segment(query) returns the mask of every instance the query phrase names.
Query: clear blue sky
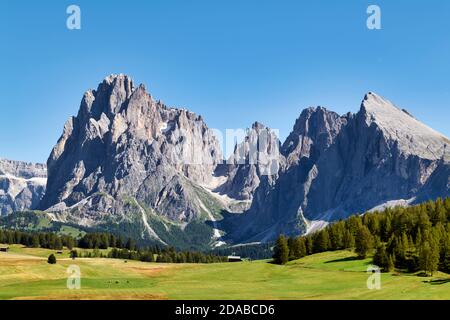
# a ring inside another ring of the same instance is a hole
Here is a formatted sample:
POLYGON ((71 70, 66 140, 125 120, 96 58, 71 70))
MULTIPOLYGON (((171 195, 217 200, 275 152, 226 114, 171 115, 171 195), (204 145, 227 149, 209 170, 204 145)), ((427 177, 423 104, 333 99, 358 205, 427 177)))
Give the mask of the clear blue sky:
POLYGON ((408 110, 425 123, 450 137, 450 1, 374 0, 311 1, 218 0, 78 1, 51 0, 41 1, 1 0, 0 5, 0 97, 0 157, 31 161, 45 161, 61 133, 64 123, 69 116, 76 115, 83 92, 94 87, 107 75, 113 73, 127 73, 138 83, 144 83, 155 98, 160 99, 170 106, 186 107, 202 115, 211 128, 245 128, 256 120, 280 131, 282 139, 288 134, 302 109, 309 106, 322 105, 338 112, 357 111, 366 91, 374 91, 408 110), (82 13, 82 30, 72 32, 66 28, 66 7, 71 4, 80 5, 82 13), (380 5, 382 12, 382 31, 371 31, 366 28, 366 8, 371 4, 380 5))

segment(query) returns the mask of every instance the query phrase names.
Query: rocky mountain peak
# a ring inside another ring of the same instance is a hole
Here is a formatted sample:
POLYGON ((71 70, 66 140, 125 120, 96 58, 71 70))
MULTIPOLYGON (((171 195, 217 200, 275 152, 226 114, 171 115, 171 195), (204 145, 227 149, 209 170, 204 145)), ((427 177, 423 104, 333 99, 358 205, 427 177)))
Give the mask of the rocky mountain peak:
POLYGON ((251 127, 247 131, 243 141, 235 146, 234 152, 227 161, 226 172, 227 181, 215 191, 225 194, 234 199, 247 201, 252 199, 255 191, 260 184, 261 180, 265 180, 272 182, 276 180, 279 170, 284 164, 284 159, 280 152, 280 144, 279 139, 275 132, 260 122, 254 122, 251 127))
POLYGON ((268 128, 262 123, 257 121, 253 123, 251 129, 254 130, 263 130, 268 128))
POLYGON ((302 111, 299 117, 296 121, 293 128, 291 134, 297 135, 301 135, 310 134, 317 135, 324 131, 333 130, 333 125, 340 117, 336 112, 330 111, 324 107, 319 106, 317 107, 311 107, 306 109, 302 111))
MULTIPOLYGON (((449 194, 449 140, 386 99, 372 92, 365 95, 358 113, 341 116, 321 106, 308 108, 302 111, 286 141, 281 145, 275 131, 256 121, 246 130, 244 138, 224 164, 219 141, 200 116, 185 109, 169 108, 160 101, 155 101, 143 85, 135 87, 130 77, 121 74, 107 76, 95 90, 88 90, 83 96, 77 116, 69 118, 47 162, 48 178, 46 192, 38 207, 57 220, 98 228, 119 229, 126 226, 140 238, 171 244, 174 235, 192 235, 201 229, 207 243, 213 246, 224 241, 238 242, 271 240, 281 233, 293 235, 314 230, 329 222, 390 203, 411 203, 449 194)), ((33 166, 0 160, 0 209, 3 213, 25 208, 35 208, 45 191, 45 166, 33 166)))
POLYGON ((105 78, 98 86, 96 90, 89 90, 84 94, 79 112, 79 116, 86 118, 93 117, 96 121, 100 118, 102 113, 111 119, 125 107, 126 107, 126 103, 131 97, 135 90, 132 79, 126 75, 121 74, 117 75, 111 75, 105 78))
MULTIPOLYGON (((202 118, 184 109, 169 108, 160 102, 154 101, 143 85, 134 88, 132 79, 125 75, 111 75, 103 80, 96 90, 87 91, 83 97, 77 117, 70 118, 65 125, 63 133, 48 160, 49 176, 47 187, 48 191, 41 203, 41 208, 53 211, 62 211, 76 208, 84 212, 80 207, 89 205, 89 212, 98 211, 121 215, 130 210, 125 207, 124 199, 138 199, 147 207, 175 220, 190 221, 202 213, 199 202, 191 197, 194 193, 191 184, 207 184, 212 178, 216 165, 222 161, 222 156, 218 141, 212 131, 207 127, 202 118)), ((83 223, 88 224, 99 218, 97 215, 83 218, 83 223)))
POLYGON ((282 146, 282 154, 288 158, 288 164, 298 162, 300 158, 310 156, 312 150, 312 146, 315 145, 316 150, 322 150, 328 147, 333 141, 347 121, 347 117, 341 117, 336 113, 319 106, 314 108, 312 107, 303 110, 295 123, 292 131, 282 146))
POLYGON ((226 242, 235 243, 273 240, 281 233, 292 235, 317 230, 329 222, 390 204, 410 204, 450 195, 450 140, 417 120, 408 112, 373 92, 365 94, 358 113, 341 116, 321 106, 308 108, 302 111, 286 141, 281 145, 275 131, 256 121, 245 132, 243 141, 237 145, 225 164, 218 140, 200 116, 185 109, 167 107, 163 102, 153 99, 142 84, 136 87, 130 77, 121 74, 107 76, 95 89, 86 91, 82 98, 77 116, 69 118, 47 162, 48 180, 45 165, 36 165, 0 159, 0 214, 26 209, 44 209, 52 219, 114 232, 127 233, 137 238, 175 245, 220 245, 226 242))
POLYGON ((287 164, 279 173, 274 185, 262 182, 254 192, 252 205, 248 211, 237 219, 229 238, 251 241, 263 241, 276 238, 279 233, 296 234, 304 232, 314 232, 330 222, 386 205, 419 203, 439 196, 444 197, 450 194, 450 165, 448 161, 448 139, 420 122, 409 114, 375 93, 370 92, 363 98, 360 111, 355 115, 348 113, 344 117, 321 107, 305 109, 297 120, 291 133, 283 144, 282 152, 286 159, 287 164))
POLYGON ((129 98, 135 89, 132 78, 126 75, 122 74, 111 74, 104 79, 102 83, 99 84, 97 92, 104 91, 117 94, 123 94, 125 98, 129 98))
POLYGON ((388 143, 396 143, 403 154, 407 155, 416 155, 425 159, 434 160, 440 159, 448 157, 448 149, 445 145, 450 145, 450 140, 444 136, 416 119, 408 112, 404 109, 398 107, 388 100, 370 91, 363 99, 359 113, 357 114, 357 118, 368 126, 373 126, 379 129, 383 134, 388 143))
POLYGON ((373 92, 368 92, 364 97, 361 104, 361 108, 360 112, 364 114, 374 120, 379 117, 385 117, 391 115, 399 115, 399 112, 404 113, 400 115, 403 116, 408 115, 406 116, 413 117, 407 112, 397 107, 393 103, 379 95, 373 92))

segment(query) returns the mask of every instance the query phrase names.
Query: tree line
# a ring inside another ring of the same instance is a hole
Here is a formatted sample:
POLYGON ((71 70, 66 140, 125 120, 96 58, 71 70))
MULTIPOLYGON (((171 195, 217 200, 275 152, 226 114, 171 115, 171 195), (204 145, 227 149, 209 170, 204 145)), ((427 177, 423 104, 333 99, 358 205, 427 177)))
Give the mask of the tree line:
POLYGON ((202 252, 186 251, 178 251, 172 247, 168 247, 161 250, 155 250, 151 248, 141 249, 135 251, 131 251, 127 249, 112 249, 108 254, 108 258, 116 258, 133 260, 137 260, 145 262, 172 263, 212 263, 227 262, 228 258, 224 256, 220 256, 212 254, 207 254, 202 252))
POLYGON ((58 235, 54 233, 33 233, 11 230, 4 230, 0 229, 0 243, 9 244, 20 244, 27 247, 38 248, 43 248, 55 250, 61 250, 65 247, 71 251, 69 255, 73 258, 113 258, 133 260, 148 262, 173 263, 208 263, 227 262, 227 257, 214 254, 210 254, 194 251, 178 251, 172 247, 162 247, 158 246, 146 247, 137 246, 134 240, 130 238, 126 239, 122 237, 107 233, 90 233, 86 234, 79 239, 66 235, 58 235), (94 249, 91 251, 79 251, 75 249, 77 247, 83 249, 94 249), (99 249, 107 249, 113 248, 107 252, 103 252, 99 249))
POLYGON ((145 248, 139 248, 135 250, 131 250, 126 248, 113 248, 107 252, 103 252, 97 248, 91 251, 87 251, 83 252, 73 249, 70 254, 71 258, 106 258, 130 260, 135 260, 145 262, 170 263, 211 263, 228 262, 228 257, 211 254, 207 254, 202 252, 186 251, 178 251, 172 247, 161 248, 159 247, 147 247, 145 248))
POLYGON ((272 241, 267 243, 253 244, 246 245, 242 245, 230 247, 225 247, 223 248, 219 247, 214 249, 213 252, 218 255, 223 256, 235 255, 256 260, 270 259, 273 254, 272 248, 274 244, 272 241))
POLYGON ((28 232, 13 230, 8 230, 0 229, 0 243, 9 244, 20 244, 28 247, 52 249, 53 250, 62 250, 64 246, 70 250, 75 247, 86 249, 105 249, 109 247, 124 248, 131 250, 136 250, 136 245, 132 238, 125 239, 108 233, 90 233, 85 235, 78 239, 68 235, 61 235, 51 232, 28 232))
POLYGON ((439 198, 435 201, 430 201, 411 207, 402 207, 388 208, 381 212, 366 213, 362 215, 354 215, 345 220, 338 221, 317 232, 304 236, 287 238, 282 234, 276 241, 273 258, 275 263, 284 264, 291 260, 299 259, 305 256, 321 252, 348 249, 353 249, 359 258, 363 259, 373 252, 373 263, 381 268, 385 272, 391 271, 395 268, 403 271, 412 272, 423 271, 427 274, 432 274, 437 270, 450 273, 450 198, 443 199, 439 198))

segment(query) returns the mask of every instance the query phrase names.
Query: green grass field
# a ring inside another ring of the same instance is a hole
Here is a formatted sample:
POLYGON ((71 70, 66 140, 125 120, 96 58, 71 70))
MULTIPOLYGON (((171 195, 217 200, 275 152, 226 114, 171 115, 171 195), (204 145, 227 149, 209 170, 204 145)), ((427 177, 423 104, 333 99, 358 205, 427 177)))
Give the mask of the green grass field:
POLYGON ((58 260, 56 265, 49 265, 46 260, 47 256, 55 251, 43 249, 24 248, 13 244, 9 253, 0 252, 0 299, 226 299, 396 299, 450 299, 450 275, 438 273, 432 277, 426 278, 410 274, 381 274, 381 290, 368 290, 366 284, 368 275, 366 271, 371 259, 356 260, 353 253, 349 251, 330 252, 311 256, 292 262, 285 266, 279 266, 263 261, 201 265, 197 264, 161 264, 111 259, 85 258, 74 260, 69 259, 67 250, 61 255, 56 255, 58 260), (67 277, 66 268, 74 263, 81 268, 81 290, 69 290, 66 286, 67 277))

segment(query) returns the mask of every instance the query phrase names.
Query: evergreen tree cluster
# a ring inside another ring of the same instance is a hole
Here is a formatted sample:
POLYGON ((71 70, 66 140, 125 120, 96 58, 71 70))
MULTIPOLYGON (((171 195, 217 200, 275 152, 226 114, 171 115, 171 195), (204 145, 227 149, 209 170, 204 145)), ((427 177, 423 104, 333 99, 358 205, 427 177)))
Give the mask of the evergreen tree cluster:
POLYGON ((136 244, 134 240, 130 238, 125 239, 121 236, 117 236, 113 234, 107 233, 86 233, 78 242, 77 247, 87 249, 106 249, 110 247, 117 248, 121 248, 131 250, 136 250, 136 244))
POLYGON ((106 249, 111 247, 116 248, 132 250, 136 250, 136 244, 134 240, 130 238, 126 239, 122 237, 118 237, 113 234, 107 233, 88 233, 79 239, 66 235, 61 236, 52 232, 26 232, 14 230, 6 230, 0 229, 0 243, 11 244, 20 244, 32 248, 42 248, 56 250, 61 250, 64 246, 70 250, 75 247, 86 249, 106 249))
POLYGON ((0 243, 9 244, 21 244, 27 247, 42 248, 57 250, 61 250, 64 246, 70 249, 76 246, 78 243, 76 239, 70 236, 60 236, 54 233, 49 232, 47 233, 32 233, 13 230, 6 230, 0 229, 0 243))
POLYGON ((139 248, 136 250, 132 250, 125 248, 112 248, 109 252, 105 253, 96 248, 92 251, 82 252, 77 252, 76 250, 72 250, 71 257, 98 258, 108 258, 130 260, 135 260, 145 262, 170 263, 213 263, 226 262, 228 261, 227 257, 211 254, 207 254, 202 252, 184 251, 176 251, 173 247, 165 248, 161 248, 154 246, 156 247, 144 248, 139 248))
POLYGON ((55 250, 62 250, 64 246, 70 250, 70 258, 116 258, 149 262, 174 263, 209 263, 226 262, 228 258, 217 254, 207 254, 202 252, 188 251, 178 251, 171 247, 163 248, 156 246, 144 248, 139 248, 136 244, 134 240, 130 238, 126 239, 122 237, 107 233, 89 233, 78 239, 68 236, 60 236, 54 233, 31 233, 19 231, 4 230, 0 229, 0 243, 9 244, 21 244, 28 247, 41 248, 45 248, 55 250), (93 249, 92 251, 80 252, 74 249, 76 247, 83 249, 93 249), (104 253, 99 249, 107 249, 112 248, 108 253, 104 253))
POLYGON ((156 255, 156 262, 167 263, 214 263, 227 262, 228 258, 225 256, 221 256, 213 254, 207 254, 202 252, 190 251, 185 251, 177 252, 173 247, 169 247, 164 249, 156 255))
POLYGON ((105 249, 109 247, 124 248, 131 250, 135 250, 136 248, 135 242, 131 239, 124 240, 122 237, 116 237, 115 235, 106 233, 89 233, 78 239, 68 235, 58 235, 52 232, 26 232, 14 230, 6 230, 0 229, 0 243, 11 244, 21 244, 27 247, 42 248, 56 250, 60 250, 66 247, 70 250, 75 247, 87 249, 105 249))
POLYGON ((222 256, 231 256, 229 255, 237 256, 235 255, 255 260, 259 260, 268 259, 272 257, 273 251, 272 253, 273 242, 271 243, 265 243, 245 245, 236 246, 225 248, 220 247, 213 250, 213 253, 222 256))
POLYGON ((437 270, 450 273, 450 198, 443 199, 439 198, 435 201, 430 201, 411 207, 402 207, 388 208, 381 212, 375 212, 352 216, 345 220, 338 221, 315 233, 294 238, 287 238, 282 235, 278 238, 274 250, 274 262, 280 264, 309 255, 322 252, 349 249, 353 249, 359 258, 364 258, 373 253, 373 263, 386 272, 391 271, 395 268, 410 272, 423 271, 428 274, 432 274, 437 270))

